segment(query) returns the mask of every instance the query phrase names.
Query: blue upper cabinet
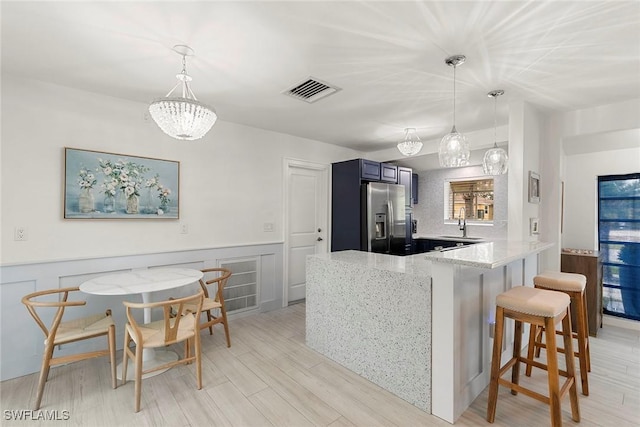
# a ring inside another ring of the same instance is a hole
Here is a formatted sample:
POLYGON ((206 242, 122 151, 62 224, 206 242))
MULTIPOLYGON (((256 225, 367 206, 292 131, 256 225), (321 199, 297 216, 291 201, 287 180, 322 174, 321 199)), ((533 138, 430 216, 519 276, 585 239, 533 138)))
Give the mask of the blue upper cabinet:
POLYGON ((411 190, 413 206, 418 204, 418 181, 419 177, 418 174, 413 173, 412 176, 412 181, 411 190))
POLYGON ((385 163, 381 163, 381 172, 380 181, 382 182, 395 184, 398 183, 398 168, 394 165, 385 163))
POLYGON ((405 186, 405 206, 410 207, 413 205, 412 200, 412 168, 400 167, 400 165, 397 169, 398 180, 397 184, 405 186))
POLYGON ((362 180, 371 181, 379 181, 381 178, 381 163, 364 159, 360 159, 361 172, 361 176, 360 176, 362 180))

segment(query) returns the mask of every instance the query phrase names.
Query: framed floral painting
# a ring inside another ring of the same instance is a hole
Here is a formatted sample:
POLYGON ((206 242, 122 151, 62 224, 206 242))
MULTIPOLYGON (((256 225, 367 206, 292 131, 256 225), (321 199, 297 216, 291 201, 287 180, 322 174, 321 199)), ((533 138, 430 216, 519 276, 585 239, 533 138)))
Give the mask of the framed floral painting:
POLYGON ((65 152, 64 218, 69 219, 179 219, 179 182, 180 162, 103 152, 76 149, 66 147, 65 152))

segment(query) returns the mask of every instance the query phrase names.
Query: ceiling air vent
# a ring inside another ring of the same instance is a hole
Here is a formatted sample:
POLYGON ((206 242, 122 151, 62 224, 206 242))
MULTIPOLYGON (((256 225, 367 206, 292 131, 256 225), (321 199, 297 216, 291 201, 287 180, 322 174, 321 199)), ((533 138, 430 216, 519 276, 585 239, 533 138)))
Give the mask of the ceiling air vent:
POLYGON ((331 85, 318 79, 311 77, 309 77, 306 81, 299 83, 283 92, 285 94, 294 98, 310 103, 312 103, 335 93, 341 89, 331 85))

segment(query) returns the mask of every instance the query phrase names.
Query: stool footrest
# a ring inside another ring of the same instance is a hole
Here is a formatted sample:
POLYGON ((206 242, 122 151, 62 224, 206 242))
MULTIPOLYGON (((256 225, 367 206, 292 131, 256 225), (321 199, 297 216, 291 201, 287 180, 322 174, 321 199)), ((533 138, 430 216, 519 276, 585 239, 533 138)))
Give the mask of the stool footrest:
MULTIPOLYGON (((542 348, 546 349, 547 347, 545 343, 537 343, 534 345, 538 348, 542 348)), ((557 347, 557 352, 560 353, 564 354, 565 353, 565 349, 562 347, 557 347)), ((580 357, 580 353, 578 351, 574 351, 574 357, 580 357)))
POLYGON ((513 383, 510 381, 499 377, 498 382, 499 384, 507 387, 514 391, 518 392, 535 399, 543 403, 548 404, 550 400, 549 397, 536 392, 529 389, 513 383))
MULTIPOLYGON (((543 370, 548 371, 548 367, 547 365, 537 361, 530 359, 522 357, 521 356, 520 361, 524 363, 543 370)), ((558 369, 559 376, 560 375, 569 378, 569 376, 568 372, 564 370, 558 369)), ((531 375, 526 375, 529 376, 531 375)))
MULTIPOLYGON (((528 363, 543 370, 548 371, 547 366, 541 363, 525 358, 522 357, 518 358, 513 358, 506 363, 503 368, 500 369, 498 376, 498 384, 509 387, 513 391, 520 392, 528 396, 547 404, 549 404, 549 397, 533 391, 529 389, 514 383, 501 377, 506 372, 518 361, 524 363, 528 363)), ((563 384, 559 392, 559 398, 562 399, 574 382, 575 378, 569 375, 566 371, 558 370, 558 374, 567 378, 563 384)))

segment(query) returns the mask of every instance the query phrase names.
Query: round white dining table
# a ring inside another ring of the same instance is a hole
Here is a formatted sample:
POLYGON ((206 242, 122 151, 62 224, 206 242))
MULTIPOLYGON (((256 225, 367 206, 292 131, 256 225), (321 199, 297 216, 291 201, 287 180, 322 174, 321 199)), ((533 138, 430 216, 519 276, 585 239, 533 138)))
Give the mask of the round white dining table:
MULTIPOLYGON (((126 272, 109 274, 93 278, 80 284, 79 288, 83 292, 96 295, 125 295, 140 294, 144 303, 151 302, 151 293, 159 291, 172 289, 188 285, 196 282, 204 276, 200 270, 184 268, 153 268, 126 272)), ((143 356, 143 365, 145 370, 155 366, 160 366, 171 361, 177 360, 178 356, 175 352, 164 350, 144 349, 143 356)), ((144 323, 151 323, 151 308, 144 308, 144 323)), ((133 361, 129 362, 127 379, 132 379, 134 375, 133 361)), ((163 372, 166 370, 158 370, 142 376, 149 377, 163 372)), ((118 378, 122 379, 122 370, 119 364, 117 372, 118 378)))

